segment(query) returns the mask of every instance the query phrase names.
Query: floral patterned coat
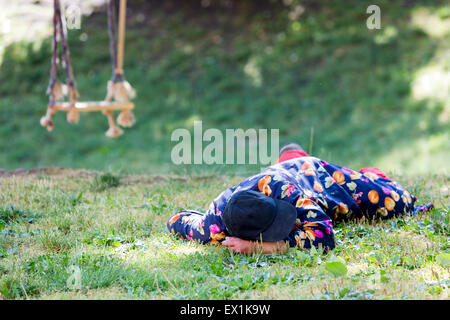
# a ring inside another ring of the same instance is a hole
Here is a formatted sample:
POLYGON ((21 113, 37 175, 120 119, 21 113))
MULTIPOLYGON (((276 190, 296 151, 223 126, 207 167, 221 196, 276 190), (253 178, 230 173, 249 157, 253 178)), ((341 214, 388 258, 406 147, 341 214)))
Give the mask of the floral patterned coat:
POLYGON ((222 192, 210 205, 206 213, 188 210, 178 212, 168 220, 167 226, 170 231, 187 240, 196 240, 204 244, 209 243, 217 243, 225 239, 229 234, 222 218, 222 213, 230 197, 236 192, 246 190, 252 190, 261 192, 268 196, 287 201, 296 207, 297 213, 297 220, 291 232, 286 239, 291 247, 309 248, 312 246, 321 247, 326 250, 333 249, 335 245, 332 221, 347 221, 353 219, 389 218, 400 215, 414 212, 414 204, 416 197, 412 195, 402 186, 396 182, 381 177, 371 172, 361 173, 335 164, 329 163, 315 157, 301 157, 282 162, 267 168, 262 172, 246 179, 237 185, 222 192))

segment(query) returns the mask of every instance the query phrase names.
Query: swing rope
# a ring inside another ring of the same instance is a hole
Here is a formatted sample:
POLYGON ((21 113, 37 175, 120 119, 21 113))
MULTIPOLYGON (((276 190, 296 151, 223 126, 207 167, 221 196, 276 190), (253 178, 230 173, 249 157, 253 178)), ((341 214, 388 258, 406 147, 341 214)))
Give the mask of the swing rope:
POLYGON ((67 121, 70 123, 77 123, 79 120, 79 114, 75 108, 76 100, 79 95, 76 89, 76 84, 74 79, 70 56, 70 52, 67 40, 67 30, 65 22, 65 19, 62 19, 60 4, 60 0, 54 0, 58 8, 58 12, 57 16, 59 25, 59 29, 60 37, 62 45, 62 50, 65 63, 66 78, 66 82, 68 91, 70 106, 70 110, 67 114, 67 121))
POLYGON ((108 2, 107 12, 107 16, 109 40, 110 53, 112 66, 112 80, 115 81, 115 75, 116 75, 115 71, 117 64, 117 56, 116 29, 116 19, 115 17, 116 13, 116 9, 115 2, 116 1, 112 0, 108 2))
MULTIPOLYGON (((110 46, 113 74, 112 78, 107 85, 107 95, 104 101, 110 101, 113 99, 119 102, 129 102, 129 100, 135 97, 135 91, 128 82, 124 79, 123 70, 124 46, 125 31, 126 11, 126 0, 120 0, 118 31, 118 40, 116 46, 115 25, 115 0, 110 0, 108 7, 108 26, 110 38, 110 46)), ((131 110, 125 108, 119 115, 117 119, 118 124, 124 127, 131 127, 135 122, 135 117, 131 110)))

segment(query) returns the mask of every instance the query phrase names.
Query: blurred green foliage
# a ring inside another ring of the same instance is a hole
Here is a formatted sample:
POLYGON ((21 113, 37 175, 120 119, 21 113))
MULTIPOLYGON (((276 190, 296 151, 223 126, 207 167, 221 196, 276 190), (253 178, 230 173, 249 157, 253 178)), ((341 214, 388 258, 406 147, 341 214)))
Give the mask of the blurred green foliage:
MULTIPOLYGON (((171 148, 177 143, 170 141, 172 131, 177 128, 192 128, 194 120, 203 120, 203 130, 210 128, 275 128, 280 130, 280 144, 295 140, 316 156, 356 169, 363 166, 377 166, 400 173, 448 171, 450 148, 448 93, 435 100, 432 93, 417 95, 413 90, 418 77, 431 66, 445 75, 450 68, 448 59, 449 41, 448 23, 450 8, 444 1, 378 1, 381 11, 381 30, 369 30, 366 26, 368 1, 208 1, 192 0, 159 2, 135 1, 129 3, 126 40, 125 77, 137 89, 136 108, 137 124, 115 141, 104 136, 107 126, 106 118, 100 113, 82 115, 79 124, 66 124, 64 114, 55 115, 55 132, 49 133, 39 125, 39 119, 45 112, 47 101, 45 93, 48 82, 51 50, 50 39, 14 43, 5 48, 0 72, 0 168, 48 166, 63 166, 139 173, 166 172, 191 173, 197 170, 245 172, 258 170, 253 166, 174 166, 170 159, 171 148), (427 20, 444 30, 438 34, 431 32, 427 20), (311 127, 315 131, 311 146, 311 127)), ((89 16, 83 17, 81 30, 69 30, 69 41, 75 75, 81 100, 102 100, 106 93, 106 84, 111 75, 105 8, 101 7, 89 16)))

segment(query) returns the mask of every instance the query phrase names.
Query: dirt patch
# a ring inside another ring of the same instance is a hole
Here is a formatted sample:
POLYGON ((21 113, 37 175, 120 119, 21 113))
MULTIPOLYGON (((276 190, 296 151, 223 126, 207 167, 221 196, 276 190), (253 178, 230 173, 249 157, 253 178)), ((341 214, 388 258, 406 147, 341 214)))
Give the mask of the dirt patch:
POLYGON ((39 168, 33 168, 28 170, 21 168, 16 169, 12 170, 5 170, 0 168, 0 178, 15 177, 43 174, 43 175, 56 176, 69 176, 74 175, 72 176, 86 177, 93 176, 97 174, 97 172, 80 169, 74 169, 58 167, 41 167, 39 168))
POLYGON ((163 182, 169 180, 171 180, 179 182, 185 182, 188 180, 185 178, 177 177, 173 176, 157 175, 154 175, 150 176, 122 176, 121 179, 121 183, 129 185, 136 184, 151 184, 159 182, 163 182))
MULTIPOLYGON (((78 177, 87 178, 94 177, 102 173, 102 172, 81 169, 77 169, 58 167, 42 167, 38 168, 33 168, 28 170, 26 169, 20 168, 12 170, 5 170, 0 168, 0 178, 9 178, 42 175, 57 177, 78 177)), ((143 184, 152 184, 169 180, 180 182, 185 182, 189 179, 176 176, 164 175, 124 175, 120 176, 122 184, 126 185, 143 184)))

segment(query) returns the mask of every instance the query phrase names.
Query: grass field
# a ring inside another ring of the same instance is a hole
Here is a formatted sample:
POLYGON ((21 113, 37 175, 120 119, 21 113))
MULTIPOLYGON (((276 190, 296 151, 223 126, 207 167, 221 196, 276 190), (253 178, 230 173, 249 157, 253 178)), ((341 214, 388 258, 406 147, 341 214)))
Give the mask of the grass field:
POLYGON ((337 248, 325 256, 316 250, 304 251, 292 249, 285 255, 255 255, 250 257, 233 254, 221 247, 200 245, 175 238, 167 232, 165 224, 169 217, 180 208, 204 210, 212 199, 225 188, 238 182, 242 178, 216 175, 190 177, 168 176, 120 176, 109 173, 52 168, 21 173, 17 176, 0 178, 0 294, 1 298, 30 299, 133 299, 137 298, 156 299, 448 299, 450 258, 448 253, 449 219, 449 176, 429 176, 410 179, 396 178, 420 199, 421 204, 432 200, 437 207, 430 212, 416 216, 362 224, 350 223, 335 226, 337 248), (80 275, 80 282, 74 282, 76 273, 80 275), (341 268, 334 268, 337 261, 341 268))

